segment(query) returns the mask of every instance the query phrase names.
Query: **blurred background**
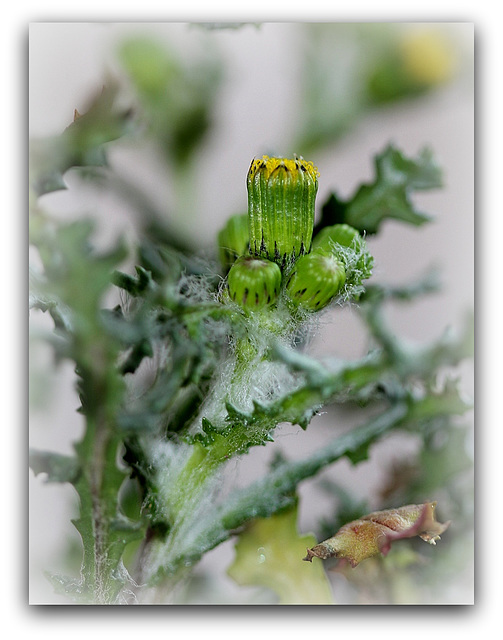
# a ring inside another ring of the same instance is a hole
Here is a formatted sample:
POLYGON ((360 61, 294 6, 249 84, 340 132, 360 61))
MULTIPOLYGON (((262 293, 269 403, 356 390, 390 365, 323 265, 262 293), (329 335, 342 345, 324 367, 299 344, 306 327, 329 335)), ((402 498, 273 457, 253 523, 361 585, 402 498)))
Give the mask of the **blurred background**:
MULTIPOLYGON (((168 217, 178 233, 200 244, 202 256, 215 252, 215 235, 231 214, 246 211, 246 175, 251 159, 262 154, 290 156, 295 153, 313 161, 320 171, 318 201, 320 207, 332 191, 348 199, 360 184, 374 179, 373 157, 391 143, 413 158, 427 145, 444 171, 444 188, 412 196, 419 210, 432 215, 435 220, 418 228, 388 219, 377 236, 369 238, 369 248, 375 259, 374 277, 379 281, 401 285, 416 280, 431 267, 439 268, 442 292, 388 310, 390 321, 397 333, 419 344, 437 338, 448 326, 459 330, 474 304, 474 122, 473 25, 464 23, 420 24, 350 23, 183 24, 41 23, 29 26, 29 135, 32 140, 58 135, 73 121, 75 109, 83 114, 103 87, 120 80, 119 101, 126 110, 139 108, 126 88, 134 83, 151 111, 153 131, 108 149, 108 159, 116 174, 141 187, 154 207, 168 217), (158 100, 156 85, 167 74, 179 83, 174 104, 158 100), (168 129, 172 132, 166 142, 155 135, 168 129)), ((72 371, 63 363, 54 370, 50 351, 39 343, 30 346, 30 369, 37 384, 31 384, 30 446, 69 454, 82 429, 72 371)), ((66 571, 60 549, 79 538, 69 519, 78 515, 71 487, 45 484, 30 474, 30 602, 59 602, 41 571, 66 571)), ((118 235, 135 235, 131 206, 120 194, 102 191, 72 169, 65 176, 67 189, 43 195, 39 203, 54 215, 69 218, 90 215, 99 221, 98 243, 106 244, 118 235)), ((246 484, 261 473, 278 449, 289 458, 302 457, 354 425, 355 416, 331 407, 313 421, 306 433, 290 425, 278 428, 273 446, 253 451, 228 470, 234 484, 246 484)), ((395 435, 373 447, 371 459, 353 468, 345 459, 322 475, 371 508, 377 505, 394 466, 415 452, 415 438, 395 435)), ((355 308, 327 312, 310 346, 310 353, 348 358, 362 356, 368 346, 355 308)), ((233 557, 232 541, 207 554, 197 571, 203 577, 218 575, 215 599, 233 592, 232 581, 224 574, 233 557)), ((308 532, 334 503, 312 482, 302 484, 299 531, 308 532)), ((426 595, 440 603, 467 603, 473 600, 473 568, 470 564, 462 573, 426 595)), ((343 575, 331 576, 337 602, 351 601, 356 589, 343 575)), ((462 388, 473 396, 473 371, 470 362, 460 371, 462 388)), ((389 596, 377 592, 370 595, 377 604, 389 596)), ((449 519, 439 503, 439 519, 449 519)), ((43 326, 47 319, 39 316, 33 320, 43 326)))

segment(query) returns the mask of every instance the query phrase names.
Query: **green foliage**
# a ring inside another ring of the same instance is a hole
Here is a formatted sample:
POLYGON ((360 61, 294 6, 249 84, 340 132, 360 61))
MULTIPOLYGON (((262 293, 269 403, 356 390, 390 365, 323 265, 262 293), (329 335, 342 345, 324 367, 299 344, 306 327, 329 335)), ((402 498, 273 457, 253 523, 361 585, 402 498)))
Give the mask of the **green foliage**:
POLYGON ((236 555, 235 560, 228 570, 228 574, 240 585, 256 585, 272 589, 279 597, 280 604, 329 604, 333 603, 330 586, 320 564, 312 571, 305 571, 296 560, 315 539, 312 535, 299 535, 297 531, 297 508, 295 506, 271 517, 252 521, 240 535, 235 547, 236 555))
POLYGON ((85 114, 81 115, 76 112, 74 120, 61 135, 43 139, 37 139, 30 142, 29 166, 30 186, 36 196, 66 188, 63 175, 71 167, 90 167, 103 166, 107 163, 104 145, 123 136, 130 126, 130 113, 120 107, 117 97, 117 86, 112 80, 92 101, 85 114))
POLYGON ((155 138, 168 158, 178 165, 187 163, 193 156, 210 126, 212 108, 221 77, 221 67, 210 51, 206 51, 198 63, 184 66, 166 46, 151 39, 139 37, 125 41, 119 50, 119 58, 129 78, 136 96, 149 124, 149 134, 155 138))
POLYGON ((345 223, 357 229, 362 233, 376 234, 383 220, 390 218, 418 226, 430 220, 429 216, 416 210, 411 201, 410 194, 415 191, 434 189, 441 186, 441 172, 432 155, 431 151, 427 149, 422 150, 416 159, 407 158, 402 152, 390 145, 375 158, 375 180, 371 183, 360 186, 352 197, 346 201, 341 201, 335 193, 331 194, 322 209, 322 217, 315 230, 317 232, 328 226, 345 223))
MULTIPOLYGON (((331 355, 319 361, 298 348, 310 334, 314 314, 291 308, 286 291, 294 263, 277 267, 278 296, 263 309, 243 309, 226 295, 227 274, 231 261, 247 250, 242 223, 224 248, 215 230, 215 260, 202 260, 200 249, 181 239, 137 187, 117 177, 105 158, 108 145, 137 140, 143 132, 163 151, 165 161, 185 170, 199 152, 210 123, 220 72, 214 59, 186 68, 159 43, 137 39, 124 43, 119 54, 135 104, 133 111, 119 109, 115 81, 58 137, 32 143, 30 157, 31 214, 30 239, 39 263, 31 272, 31 309, 51 315, 55 331, 45 337, 59 359, 69 359, 75 370, 84 431, 71 456, 32 450, 29 461, 34 474, 45 474, 48 482, 70 483, 77 492, 81 512, 74 522, 83 542, 80 577, 48 575, 54 587, 76 602, 113 604, 148 598, 148 588, 173 590, 207 551, 238 535, 237 558, 229 573, 241 584, 259 584, 273 589, 283 602, 331 602, 325 576, 299 560, 315 539, 297 533, 296 512, 299 485, 345 457, 356 465, 370 457, 373 444, 396 430, 420 436, 423 445, 417 463, 438 471, 402 488, 407 496, 424 489, 438 491, 470 466, 461 449, 464 432, 450 421, 469 409, 452 380, 439 384, 439 371, 472 355, 473 329, 460 336, 445 334, 428 345, 410 345, 390 330, 385 313, 388 302, 407 302, 436 289, 432 278, 394 289, 370 280, 373 262, 363 235, 377 233, 383 220, 392 218, 418 226, 430 218, 413 207, 411 192, 440 187, 440 172, 429 150, 412 160, 391 145, 375 158, 376 181, 360 187, 346 203, 331 194, 314 233, 336 224, 352 225, 359 233, 346 243, 331 242, 328 248, 344 268, 346 290, 332 300, 331 308, 358 298, 358 312, 374 344, 363 357, 347 361, 331 355), (254 447, 269 446, 280 423, 299 424, 305 431, 318 411, 333 404, 372 408, 372 417, 299 461, 282 459, 261 477, 223 497, 218 492, 229 461, 235 464, 254 447), (118 191, 138 212, 133 242, 120 241, 102 251, 95 250, 97 227, 85 218, 74 222, 59 221, 43 210, 37 197, 65 186, 65 172, 78 166, 98 188, 118 191), (256 545, 267 550, 267 561, 256 568, 256 545), (216 265, 220 249, 230 249, 234 255, 223 254, 223 264, 216 265)), ((347 501, 340 508, 341 515, 349 510, 347 501)))
POLYGON ((80 473, 80 468, 76 458, 59 454, 52 452, 43 452, 32 449, 29 456, 29 465, 36 476, 41 473, 46 474, 46 482, 64 483, 65 482, 73 482, 80 473))
POLYGON ((34 451, 30 457, 36 472, 46 472, 50 481, 71 482, 80 498, 80 517, 73 523, 81 535, 83 546, 83 561, 80 581, 60 579, 68 596, 91 602, 114 603, 125 584, 127 573, 119 571, 124 547, 139 534, 139 525, 131 523, 121 512, 118 501, 120 489, 127 473, 117 467, 117 459, 122 440, 116 421, 124 399, 124 382, 116 367, 121 344, 103 321, 101 300, 110 284, 110 272, 126 255, 124 247, 120 244, 105 254, 97 254, 91 247, 92 225, 85 221, 57 225, 37 220, 32 228, 31 238, 39 253, 44 269, 43 277, 39 278, 37 300, 50 297, 54 302, 48 309, 54 319, 55 327, 62 339, 59 356, 73 360, 78 378, 78 390, 81 402, 80 412, 85 416, 86 427, 83 439, 75 445, 75 458, 34 451))

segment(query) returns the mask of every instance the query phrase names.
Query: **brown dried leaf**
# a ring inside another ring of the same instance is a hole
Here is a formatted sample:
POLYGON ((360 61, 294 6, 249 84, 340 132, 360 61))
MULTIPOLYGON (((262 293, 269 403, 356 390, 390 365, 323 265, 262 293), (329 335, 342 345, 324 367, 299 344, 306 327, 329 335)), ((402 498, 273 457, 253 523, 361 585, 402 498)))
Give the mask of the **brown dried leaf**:
POLYGON ((417 536, 433 545, 448 527, 450 522, 443 524, 436 521, 435 516, 436 502, 430 502, 419 505, 408 505, 393 509, 375 512, 344 525, 335 535, 312 548, 307 550, 307 556, 303 559, 310 562, 314 556, 322 559, 335 558, 347 559, 354 568, 363 560, 379 554, 385 555, 389 552, 392 541, 417 536))

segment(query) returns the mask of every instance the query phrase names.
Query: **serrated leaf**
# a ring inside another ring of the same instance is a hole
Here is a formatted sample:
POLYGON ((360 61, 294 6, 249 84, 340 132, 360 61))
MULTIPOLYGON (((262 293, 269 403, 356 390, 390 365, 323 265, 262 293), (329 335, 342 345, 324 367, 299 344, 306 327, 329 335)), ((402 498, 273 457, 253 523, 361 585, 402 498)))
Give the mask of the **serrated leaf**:
POLYGON ((353 196, 346 201, 340 200, 335 194, 331 194, 322 209, 322 218, 315 231, 327 226, 342 223, 349 224, 363 233, 375 234, 384 220, 391 218, 418 226, 430 220, 429 216, 417 210, 413 204, 410 196, 413 191, 432 189, 442 186, 441 172, 429 149, 423 149, 415 159, 408 158, 400 151, 391 145, 374 158, 376 177, 373 182, 361 185, 353 196))
POLYGON ((120 510, 119 495, 121 487, 126 477, 126 473, 118 467, 116 462, 118 450, 122 445, 121 439, 116 435, 109 439, 101 431, 98 435, 92 425, 88 423, 84 438, 74 446, 84 471, 79 476, 74 485, 79 495, 80 503, 80 517, 71 521, 81 536, 83 547, 83 556, 81 573, 83 593, 88 593, 90 601, 96 604, 114 604, 127 581, 127 574, 122 567, 122 556, 126 545, 144 535, 144 527, 141 521, 135 522, 126 517, 120 510), (96 450, 100 448, 100 456, 96 460, 96 450))
POLYGON ((96 336, 102 328, 100 318, 101 312, 99 308, 103 294, 110 285, 111 271, 127 254, 126 245, 121 241, 105 252, 97 253, 92 250, 91 236, 94 231, 94 223, 87 218, 69 223, 63 223, 53 228, 48 224, 45 228, 35 228, 31 240, 38 250, 44 267, 44 277, 39 278, 37 284, 37 294, 48 303, 51 299, 56 308, 65 313, 65 324, 72 333, 83 339, 95 342, 96 336))
POLYGON ((434 163, 432 154, 430 150, 426 148, 420 151, 416 159, 407 158, 404 154, 392 145, 388 145, 384 151, 376 156, 374 160, 376 175, 376 182, 405 186, 410 189, 425 189, 441 186, 440 175, 438 168, 434 163))
POLYGON ((248 487, 232 492, 223 504, 215 508, 211 518, 197 538, 191 541, 189 546, 180 557, 179 562, 188 557, 197 560, 202 554, 229 538, 237 530, 253 518, 261 517, 266 518, 283 509, 295 505, 295 490, 300 482, 317 474, 321 469, 358 449, 363 446, 376 440, 385 433, 401 425, 407 414, 407 405, 403 403, 393 407, 388 411, 355 430, 336 439, 304 460, 281 462, 266 476, 248 487))
POLYGON ((208 434, 217 432, 217 430, 212 424, 206 417, 202 417, 202 428, 205 433, 208 434))
POLYGON ((390 145, 384 152, 375 158, 375 165, 376 177, 373 183, 361 186, 346 207, 345 217, 348 224, 368 233, 376 233, 382 221, 387 218, 393 218, 416 225, 420 225, 428 221, 430 217, 416 210, 410 200, 410 191, 437 188, 441 186, 441 173, 434 161, 431 152, 426 149, 421 152, 415 160, 407 158, 399 151, 390 145))
POLYGON ((93 99, 87 112, 74 120, 61 135, 30 141, 29 163, 30 167, 30 184, 35 194, 39 196, 66 187, 63 176, 70 167, 102 166, 106 164, 106 157, 103 145, 122 136, 125 132, 128 122, 128 114, 118 109, 116 103, 117 88, 111 84, 93 99))
POLYGON ((279 596, 280 604, 295 604, 316 605, 333 603, 330 585, 320 563, 312 573, 303 569, 304 565, 299 562, 299 554, 303 554, 315 539, 313 535, 299 535, 297 528, 297 506, 267 518, 260 518, 252 521, 240 535, 235 546, 236 557, 227 572, 240 586, 259 586, 271 589, 279 596))
POLYGON ((246 425, 252 422, 253 420, 252 414, 245 413, 234 406, 229 402, 226 402, 225 405, 227 412, 229 421, 235 423, 235 424, 246 425))

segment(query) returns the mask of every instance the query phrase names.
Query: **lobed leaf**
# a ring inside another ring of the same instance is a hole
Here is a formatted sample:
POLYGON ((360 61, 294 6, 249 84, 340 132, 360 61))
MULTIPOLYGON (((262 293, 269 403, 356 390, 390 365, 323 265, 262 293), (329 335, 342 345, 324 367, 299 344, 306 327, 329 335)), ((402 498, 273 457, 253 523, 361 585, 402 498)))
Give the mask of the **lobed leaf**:
POLYGON ((383 221, 390 218, 418 226, 430 220, 429 216, 417 210, 410 199, 413 191, 434 189, 442 186, 441 172, 429 149, 423 149, 415 159, 408 158, 400 151, 391 145, 374 158, 376 176, 372 183, 361 185, 352 197, 346 201, 341 201, 335 193, 331 194, 322 209, 322 217, 315 229, 315 233, 327 226, 344 223, 358 229, 360 233, 373 234, 377 233, 383 221))
POLYGON ((112 83, 94 98, 88 110, 82 115, 76 112, 74 120, 61 135, 30 141, 29 160, 29 174, 30 187, 37 196, 65 188, 64 174, 69 168, 107 165, 104 145, 124 135, 129 125, 129 113, 117 107, 117 87, 112 83))
POLYGON ((229 495, 224 504, 217 506, 196 539, 191 541, 180 557, 171 561, 171 568, 182 562, 195 562, 205 553, 230 537, 249 521, 258 517, 266 518, 295 503, 295 492, 299 483, 314 476, 327 466, 344 457, 357 461, 367 454, 369 447, 380 438, 395 429, 423 429, 443 415, 457 414, 466 410, 466 406, 458 402, 446 401, 442 394, 415 399, 412 397, 395 403, 381 414, 373 418, 363 425, 333 440, 304 460, 279 462, 268 475, 247 487, 233 492, 229 495))

